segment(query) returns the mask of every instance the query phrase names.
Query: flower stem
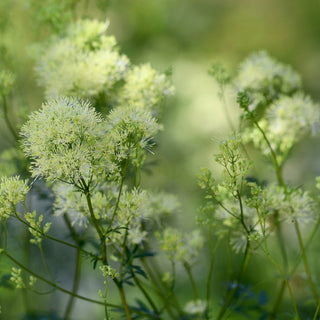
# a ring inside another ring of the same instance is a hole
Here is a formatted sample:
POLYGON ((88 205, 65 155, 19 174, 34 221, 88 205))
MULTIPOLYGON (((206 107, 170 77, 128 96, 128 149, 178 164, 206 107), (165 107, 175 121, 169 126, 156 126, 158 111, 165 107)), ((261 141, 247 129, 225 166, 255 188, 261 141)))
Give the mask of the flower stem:
POLYGON ((15 140, 18 140, 19 138, 19 137, 14 128, 8 116, 8 112, 6 96, 2 94, 3 109, 4 117, 6 123, 9 129, 15 140))
MULTIPOLYGON (((77 251, 76 263, 74 275, 72 293, 75 294, 76 294, 78 290, 80 282, 81 268, 81 252, 79 248, 77 251)), ((71 295, 66 308, 64 318, 62 319, 68 320, 70 316, 71 315, 75 300, 74 301, 75 297, 74 295, 71 295)))
POLYGON ((316 287, 312 279, 312 277, 307 259, 305 249, 304 247, 302 238, 298 222, 295 218, 293 221, 298 239, 300 248, 302 255, 303 263, 304 261, 305 270, 307 274, 308 278, 313 294, 315 300, 315 304, 318 305, 319 301, 319 298, 316 287))
POLYGON ((239 273, 239 274, 232 290, 231 290, 227 296, 226 301, 222 306, 216 320, 221 320, 235 295, 238 288, 239 283, 240 283, 245 271, 249 261, 250 257, 250 243, 247 239, 247 243, 244 255, 239 273))
POLYGON ((187 273, 192 286, 193 292, 193 294, 196 301, 199 297, 198 292, 196 285, 191 269, 190 265, 186 262, 183 264, 185 269, 187 273))
POLYGON ((217 248, 219 243, 219 241, 218 240, 214 248, 212 242, 212 241, 211 228, 209 232, 208 230, 208 239, 210 251, 210 261, 208 274, 206 284, 206 319, 209 320, 210 303, 211 291, 211 282, 213 270, 215 254, 217 248))
MULTIPOLYGON (((89 302, 101 305, 104 305, 104 302, 92 299, 76 294, 61 287, 55 283, 54 283, 35 273, 29 269, 10 255, 6 250, 2 249, 1 248, 1 253, 3 254, 18 266, 33 276, 45 283, 60 291, 79 299, 89 302)), ((112 304, 107 304, 111 307, 117 308, 121 308, 120 306, 112 304)))
POLYGON ((114 281, 118 289, 120 296, 124 309, 126 317, 127 320, 132 320, 130 313, 130 311, 127 302, 124 290, 122 285, 115 277, 114 281))
MULTIPOLYGON (((147 290, 144 289, 138 278, 134 273, 135 272, 131 271, 131 274, 135 283, 140 290, 143 294, 156 314, 159 315, 160 313, 154 302, 149 294, 147 290)), ((157 319, 161 319, 159 316, 157 319)))

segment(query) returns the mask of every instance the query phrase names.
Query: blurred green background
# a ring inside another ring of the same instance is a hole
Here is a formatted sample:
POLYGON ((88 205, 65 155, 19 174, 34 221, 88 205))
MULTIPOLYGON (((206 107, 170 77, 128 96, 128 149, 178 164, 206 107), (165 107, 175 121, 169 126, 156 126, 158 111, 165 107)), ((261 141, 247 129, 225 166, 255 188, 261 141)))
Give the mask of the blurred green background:
MULTIPOLYGON (((176 225, 182 224, 188 230, 194 226, 198 207, 201 201, 196 179, 201 167, 214 168, 213 156, 217 148, 217 141, 231 133, 225 111, 217 95, 217 85, 207 72, 213 62, 221 61, 232 74, 236 72, 237 64, 253 51, 264 49, 279 60, 292 65, 301 74, 306 92, 316 100, 320 99, 320 0, 129 0, 64 0, 0 0, 0 69, 7 69, 15 73, 17 78, 9 103, 11 119, 21 126, 23 120, 20 116, 40 107, 43 100, 43 90, 37 86, 34 70, 35 63, 32 57, 33 45, 46 40, 52 34, 58 32, 70 21, 85 17, 111 21, 108 34, 114 34, 122 51, 136 64, 149 61, 154 68, 163 72, 172 69, 172 80, 176 90, 175 96, 167 100, 163 120, 165 130, 160 134, 156 157, 157 163, 151 175, 145 173, 143 185, 154 189, 162 189, 177 194, 182 207, 176 225)), ((311 185, 315 175, 320 175, 320 153, 317 149, 320 140, 315 138, 299 144, 285 169, 285 177, 295 185, 300 184, 311 185)), ((16 303, 22 299, 16 292, 0 288, 0 303, 3 307, 4 319, 20 319, 23 314, 23 307, 16 303), (11 301, 14 296, 19 300, 11 301)), ((0 150, 7 148, 12 141, 4 123, 0 118, 0 150)), ((223 279, 224 266, 227 258, 222 247, 217 264, 216 279, 223 279)), ((235 125, 239 114, 231 94, 228 98, 228 110, 235 125)), ((58 312, 65 301, 60 295, 53 298, 51 309, 58 312)), ((265 272, 263 261, 252 266, 257 279, 265 272)), ((268 178, 269 172, 262 162, 261 179, 268 178)), ((79 317, 83 309, 78 303, 78 319, 88 319, 79 317)), ((205 264, 205 259, 196 269, 200 271, 205 264)), ((7 268, 6 263, 0 260, 0 268, 7 268)), ((298 282, 297 286, 303 295, 303 285, 298 282)), ((320 248, 315 245, 310 255, 320 248)))

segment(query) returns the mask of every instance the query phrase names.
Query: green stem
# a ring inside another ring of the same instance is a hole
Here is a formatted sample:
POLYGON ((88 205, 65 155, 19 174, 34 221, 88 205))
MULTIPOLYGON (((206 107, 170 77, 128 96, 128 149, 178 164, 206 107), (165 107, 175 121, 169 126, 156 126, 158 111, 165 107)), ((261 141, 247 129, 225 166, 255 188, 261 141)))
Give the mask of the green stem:
POLYGON ((285 241, 284 242, 283 234, 280 221, 279 220, 279 213, 277 210, 274 216, 276 228, 276 232, 281 253, 283 261, 284 269, 285 273, 287 273, 288 269, 288 259, 286 249, 284 245, 285 241))
POLYGON ((300 248, 302 255, 303 263, 304 261, 305 270, 307 274, 310 285, 312 290, 316 305, 318 305, 319 301, 319 297, 317 292, 316 287, 312 279, 312 277, 307 259, 305 250, 300 230, 299 225, 296 219, 293 220, 298 239, 300 248))
POLYGON ((184 262, 184 264, 183 264, 185 269, 187 273, 192 286, 193 292, 193 294, 196 301, 199 297, 198 292, 196 285, 191 269, 190 265, 186 262, 184 262))
POLYGON ((116 279, 114 279, 114 281, 118 289, 120 296, 124 309, 127 320, 132 320, 126 298, 122 284, 116 279))
POLYGON ((314 315, 313 320, 317 320, 317 316, 319 312, 320 308, 320 300, 317 307, 317 308, 314 315))
POLYGON ((301 320, 295 301, 290 285, 285 274, 280 267, 271 256, 267 250, 265 252, 268 258, 271 262, 278 270, 282 276, 285 283, 288 289, 290 295, 291 301, 293 306, 298 320, 301 320))
MULTIPOLYGON (((148 292, 144 289, 138 278, 136 276, 132 270, 131 273, 131 274, 135 283, 140 290, 143 294, 156 314, 159 315, 160 313, 151 297, 148 292)), ((157 319, 161 319, 159 316, 157 319)))
MULTIPOLYGON (((81 268, 81 252, 79 248, 77 251, 76 263, 73 281, 72 293, 75 294, 77 293, 79 286, 80 282, 81 268)), ((71 315, 75 300, 75 296, 71 295, 65 311, 64 318, 62 319, 68 320, 70 316, 71 315)))
POLYGON ((41 243, 40 242, 39 249, 41 254, 41 258, 46 271, 52 281, 55 282, 51 272, 45 258, 43 250, 41 243))
POLYGON ((81 178, 82 183, 84 187, 84 193, 86 198, 89 211, 92 222, 100 240, 101 246, 102 261, 103 265, 107 265, 107 251, 105 238, 104 233, 101 229, 100 226, 99 222, 95 217, 90 194, 89 188, 86 184, 83 178, 81 178))
POLYGON ((67 246, 76 249, 80 249, 83 253, 92 257, 93 258, 97 258, 96 255, 88 251, 83 249, 78 246, 65 241, 59 239, 52 236, 46 234, 36 229, 22 219, 16 214, 14 217, 19 221, 28 227, 41 233, 41 237, 42 236, 48 239, 56 242, 67 246))
POLYGON ((210 261, 208 274, 206 284, 206 319, 209 320, 210 301, 211 293, 211 282, 213 271, 214 262, 215 254, 217 248, 219 243, 219 240, 215 246, 214 248, 212 242, 211 227, 209 232, 208 230, 208 240, 210 251, 210 261))
MULTIPOLYGON (((271 256, 268 249, 267 239, 265 234, 265 230, 262 217, 260 212, 257 208, 258 219, 259 217, 259 222, 261 229, 263 233, 264 251, 267 257, 270 261, 278 270, 282 276, 283 280, 287 287, 289 292, 292 304, 294 308, 295 312, 297 316, 297 320, 300 320, 300 317, 298 311, 293 294, 289 283, 286 275, 281 268, 271 256)), ((279 299, 277 303, 281 303, 279 299)), ((282 292, 285 289, 281 289, 282 292)))
POLYGON ((80 248, 82 244, 82 239, 79 237, 74 228, 72 224, 68 215, 69 214, 64 213, 63 216, 65 222, 70 232, 71 236, 75 242, 80 248))
POLYGON ((276 171, 277 178, 280 185, 284 188, 284 189, 286 193, 287 188, 282 176, 281 169, 281 168, 277 160, 276 154, 275 153, 272 147, 270 142, 262 128, 260 126, 258 122, 252 117, 253 118, 251 118, 254 124, 261 133, 262 134, 264 139, 266 142, 271 153, 271 155, 276 171))
MULTIPOLYGON (((164 307, 167 311, 172 320, 176 320, 177 316, 175 315, 171 309, 171 305, 167 295, 164 291, 161 285, 163 283, 159 283, 160 280, 161 282, 161 278, 159 274, 157 273, 156 277, 153 273, 155 271, 155 267, 151 269, 147 262, 144 258, 140 258, 142 263, 146 270, 149 277, 155 288, 156 288, 160 291, 157 293, 160 298, 163 302, 164 307)), ((175 307, 178 307, 179 310, 179 305, 175 303, 175 307)), ((180 314, 180 311, 177 312, 180 314)))
POLYGON ((1 237, 3 232, 4 235, 4 249, 7 249, 7 231, 6 222, 3 222, 2 224, 1 235, 1 237))
POLYGON ((249 230, 246 225, 244 219, 244 214, 243 209, 242 198, 239 190, 237 190, 237 197, 239 202, 240 210, 240 221, 243 227, 247 234, 251 233, 249 231, 249 230))
POLYGON ((122 192, 124 181, 125 176, 123 174, 121 180, 120 184, 118 196, 116 202, 114 209, 109 225, 107 229, 106 234, 111 230, 114 219, 115 219, 116 213, 117 212, 120 201, 120 199, 122 192))
MULTIPOLYGON (((33 276, 45 283, 60 291, 79 299, 89 302, 101 305, 104 305, 104 302, 99 301, 92 299, 76 294, 72 293, 72 292, 65 289, 50 281, 35 273, 26 267, 21 263, 11 256, 6 250, 2 249, 0 249, 0 253, 2 253, 3 254, 18 266, 33 276)), ((121 308, 120 306, 112 304, 108 304, 108 306, 115 308, 121 308)))
POLYGON ((104 300, 105 304, 105 312, 106 320, 109 320, 109 315, 108 310, 107 299, 108 291, 109 283, 108 283, 106 278, 105 283, 106 287, 105 288, 104 300))
POLYGON ((250 243, 248 239, 247 238, 247 243, 244 255, 240 269, 239 274, 233 288, 229 293, 227 296, 226 301, 221 308, 216 320, 218 320, 222 319, 236 293, 239 283, 240 283, 245 271, 249 261, 250 257, 250 243))
POLYGON ((8 116, 8 110, 7 105, 6 96, 2 94, 3 110, 4 114, 4 118, 7 125, 10 131, 15 139, 16 140, 20 139, 19 138, 18 134, 16 133, 14 128, 10 121, 9 117, 8 116))

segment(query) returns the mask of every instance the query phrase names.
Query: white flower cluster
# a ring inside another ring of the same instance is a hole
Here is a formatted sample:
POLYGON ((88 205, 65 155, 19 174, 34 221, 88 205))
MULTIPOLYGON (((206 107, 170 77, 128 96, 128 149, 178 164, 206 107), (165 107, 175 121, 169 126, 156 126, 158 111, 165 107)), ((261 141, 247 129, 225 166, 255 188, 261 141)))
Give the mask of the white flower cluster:
POLYGON ((164 74, 161 74, 155 70, 148 64, 144 64, 140 66, 135 66, 129 70, 125 79, 125 84, 121 89, 118 96, 117 103, 120 105, 138 105, 144 108, 157 111, 157 107, 164 97, 170 95, 174 93, 174 88, 164 74))
MULTIPOLYGON (((282 96, 278 99, 274 101, 266 111, 264 117, 258 122, 268 138, 272 148, 278 157, 279 163, 283 162, 294 145, 303 137, 309 134, 314 134, 319 132, 319 124, 320 120, 319 113, 320 107, 312 101, 310 97, 306 96, 301 93, 297 93, 291 97, 289 96, 282 96)), ((265 140, 257 128, 247 128, 244 133, 243 137, 244 141, 252 141, 256 147, 260 149, 266 155, 270 154, 270 150, 265 140)))
POLYGON ((22 180, 17 176, 13 177, 1 177, 0 182, 0 220, 6 220, 16 208, 17 204, 24 201, 26 195, 30 189, 26 181, 22 180))
POLYGON ((124 55, 119 54, 114 37, 104 35, 109 23, 102 23, 96 20, 82 20, 70 25, 66 32, 64 37, 58 38, 54 38, 51 44, 45 51, 40 60, 36 69, 38 76, 40 85, 44 87, 47 98, 55 98, 59 96, 71 95, 83 97, 93 96, 103 91, 108 91, 112 89, 116 82, 123 79, 129 65, 129 59, 124 55))
POLYGON ((41 176, 46 177, 50 180, 61 179, 71 183, 77 183, 81 177, 89 179, 95 169, 95 165, 101 156, 97 151, 97 145, 101 132, 99 124, 102 120, 101 116, 94 110, 87 101, 81 100, 74 98, 60 98, 55 100, 51 100, 43 104, 42 109, 31 114, 29 121, 21 128, 21 136, 24 138, 23 143, 23 149, 26 155, 32 159, 32 172, 35 177, 41 176))
POLYGON ((235 80, 235 84, 237 92, 245 92, 250 96, 252 104, 251 103, 250 110, 254 109, 259 105, 267 105, 282 94, 290 95, 301 89, 301 78, 291 67, 280 63, 268 55, 264 50, 250 55, 245 61, 240 64, 238 74, 235 80))
POLYGON ((204 244, 204 239, 199 230, 194 230, 190 233, 185 235, 183 234, 175 228, 167 227, 163 231, 155 233, 159 242, 159 246, 161 250, 165 252, 167 256, 170 261, 179 261, 185 263, 192 264, 198 255, 200 250, 204 244))

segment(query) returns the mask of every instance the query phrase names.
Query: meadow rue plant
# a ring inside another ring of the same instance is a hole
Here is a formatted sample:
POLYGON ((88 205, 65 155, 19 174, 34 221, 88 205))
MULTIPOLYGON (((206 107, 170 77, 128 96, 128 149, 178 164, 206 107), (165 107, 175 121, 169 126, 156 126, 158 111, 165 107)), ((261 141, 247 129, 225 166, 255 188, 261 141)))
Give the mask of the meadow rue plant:
MULTIPOLYGON (((6 151, 15 157, 19 166, 7 170, 8 174, 21 170, 20 175, 29 179, 5 175, 0 178, 0 254, 13 265, 10 276, 1 273, 0 287, 8 277, 15 288, 23 289, 25 301, 29 301, 27 289, 39 294, 55 292, 70 296, 63 306, 57 306, 58 318, 69 320, 79 317, 77 299, 92 305, 93 313, 104 319, 213 320, 242 317, 254 319, 282 319, 282 309, 296 319, 302 319, 303 308, 307 308, 316 320, 320 309, 317 279, 307 249, 320 223, 317 213, 317 202, 307 188, 291 185, 283 173, 283 169, 296 144, 319 130, 319 107, 302 89, 301 78, 292 68, 277 61, 265 52, 254 53, 241 63, 235 76, 231 77, 223 66, 216 64, 209 71, 217 80, 221 100, 228 91, 237 91, 237 102, 242 112, 239 129, 228 138, 221 140, 218 151, 214 158, 219 167, 204 168, 198 178, 203 197, 197 220, 198 226, 187 232, 179 228, 186 218, 177 197, 161 190, 148 190, 145 181, 145 165, 154 156, 158 133, 163 129, 160 118, 165 99, 175 91, 167 75, 153 69, 149 63, 133 66, 125 55, 121 54, 114 37, 105 35, 109 23, 86 19, 74 22, 50 39, 39 52, 36 72, 47 99, 39 110, 32 112, 18 135, 7 116, 7 96, 11 93, 14 76, 8 72, 0 71, 0 84, 5 123, 30 162, 30 176, 24 172, 26 165, 12 149, 6 151), (250 271, 263 256, 275 269, 266 272, 260 286, 269 281, 273 288, 256 293, 257 283, 251 283, 260 275, 250 271), (261 181, 259 164, 250 153, 254 146, 273 170, 266 181, 261 181), (293 278, 304 271, 310 292, 304 288, 305 301, 297 300, 293 278), (223 251, 219 263, 223 268, 223 285, 214 277, 216 265, 215 259, 217 250, 223 251), (17 253, 19 245, 28 248, 29 241, 34 245, 32 263, 17 253), (83 284, 84 279, 99 281, 96 294, 90 295, 83 284), (53 252, 65 253, 64 248, 74 251, 74 255, 67 253, 55 266, 53 252), (59 270, 64 270, 71 282, 61 281, 59 270), (41 261, 42 270, 35 271, 34 265, 41 261), (18 242, 17 233, 26 231, 18 242), (274 297, 268 301, 266 292, 274 297), (292 235, 297 244, 292 246, 292 235), (303 304, 312 299, 314 303, 303 304)), ((3 153, 2 159, 12 158, 3 153)))
POLYGON ((152 68, 150 64, 145 64, 140 66, 135 66, 131 69, 128 72, 125 79, 125 83, 119 93, 117 103, 120 105, 138 105, 154 112, 158 112, 160 111, 158 107, 160 103, 165 97, 174 94, 174 88, 164 74, 161 74, 152 68))
POLYGON ((50 100, 42 106, 42 109, 33 113, 30 117, 29 121, 24 125, 21 131, 21 136, 24 138, 23 143, 23 149, 26 155, 32 159, 32 173, 34 177, 45 177, 49 180, 63 180, 72 184, 78 184, 81 179, 90 180, 93 175, 97 173, 97 164, 102 155, 98 150, 97 143, 101 133, 99 124, 102 120, 101 116, 90 106, 89 102, 73 98, 59 98, 54 100, 50 100))
POLYGON ((277 61, 264 51, 260 51, 251 55, 240 64, 238 73, 234 81, 237 92, 247 92, 251 99, 250 110, 254 110, 259 106, 264 106, 269 104, 282 95, 282 94, 291 96, 294 93, 300 90, 302 85, 300 76, 289 66, 281 63, 277 61))
MULTIPOLYGON (((277 157, 280 164, 284 161, 295 144, 302 138, 310 134, 316 134, 319 129, 319 106, 312 102, 311 98, 300 93, 298 93, 290 97, 288 96, 283 96, 273 102, 267 110, 265 115, 258 123, 268 137, 270 144, 277 157)), ((270 150, 266 142, 259 132, 259 128, 249 129, 244 132, 244 141, 248 142, 252 141, 256 147, 260 149, 265 155, 270 155, 270 150)))
POLYGON ((29 186, 28 186, 26 181, 22 180, 17 176, 13 177, 1 177, 0 180, 0 221, 6 221, 12 213, 16 212, 16 207, 19 203, 24 201, 27 194, 29 190, 29 186))
POLYGON ((63 36, 53 38, 47 49, 44 52, 36 69, 39 79, 39 84, 45 88, 47 98, 70 95, 84 97, 96 96, 101 92, 110 91, 117 82, 123 79, 128 69, 129 61, 125 55, 121 55, 118 50, 115 38, 112 36, 106 36, 105 33, 109 24, 108 22, 103 23, 96 20, 82 20, 74 23, 69 26, 63 36))

